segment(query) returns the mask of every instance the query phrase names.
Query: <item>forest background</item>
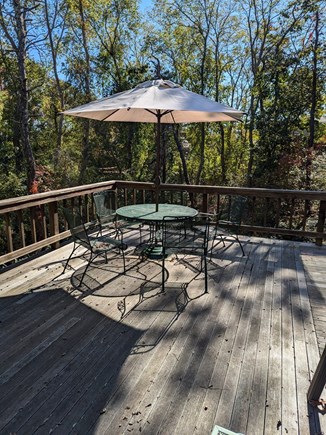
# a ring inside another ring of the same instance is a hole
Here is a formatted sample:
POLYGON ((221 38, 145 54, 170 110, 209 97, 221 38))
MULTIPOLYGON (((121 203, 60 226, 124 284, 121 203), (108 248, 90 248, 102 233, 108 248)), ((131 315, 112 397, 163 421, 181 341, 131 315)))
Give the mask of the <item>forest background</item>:
POLYGON ((284 0, 161 0, 144 3, 136 0, 0 0, 0 199, 71 186, 113 179, 152 181, 154 177, 155 159, 154 126, 149 124, 120 124, 63 117, 61 111, 133 87, 139 83, 160 77, 171 80, 191 90, 245 112, 243 122, 202 124, 164 125, 162 131, 163 151, 162 182, 177 183, 326 190, 326 162, 325 85, 326 81, 325 2, 305 0, 290 1, 284 0))

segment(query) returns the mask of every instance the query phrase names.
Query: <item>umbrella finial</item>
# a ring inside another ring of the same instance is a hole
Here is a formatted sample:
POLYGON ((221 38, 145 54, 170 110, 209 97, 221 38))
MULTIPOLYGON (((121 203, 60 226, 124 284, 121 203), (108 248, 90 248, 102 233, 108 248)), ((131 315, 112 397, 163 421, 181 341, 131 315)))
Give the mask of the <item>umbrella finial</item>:
POLYGON ((153 64, 155 68, 155 80, 163 79, 161 73, 161 66, 159 58, 155 57, 157 56, 152 55, 155 60, 156 61, 151 61, 153 64))

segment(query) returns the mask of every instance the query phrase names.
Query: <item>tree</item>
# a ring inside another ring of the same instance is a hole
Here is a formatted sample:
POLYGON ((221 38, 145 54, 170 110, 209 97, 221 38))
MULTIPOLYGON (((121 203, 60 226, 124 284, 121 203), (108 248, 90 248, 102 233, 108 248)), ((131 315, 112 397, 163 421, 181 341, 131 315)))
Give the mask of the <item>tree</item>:
POLYGON ((309 136, 307 148, 306 169, 306 189, 311 189, 311 177, 312 157, 315 141, 315 129, 317 114, 317 109, 318 101, 320 101, 320 91, 322 79, 322 74, 320 73, 322 69, 320 65, 321 61, 324 57, 325 53, 325 48, 323 53, 322 47, 320 42, 321 24, 320 19, 319 2, 311 2, 312 4, 307 9, 308 15, 312 16, 312 30, 309 35, 309 39, 311 44, 312 63, 311 92, 311 98, 309 114, 309 136))
POLYGON ((64 117, 60 112, 64 111, 65 105, 64 87, 60 75, 60 70, 58 64, 63 53, 63 40, 66 30, 66 22, 68 10, 67 3, 61 0, 43 0, 43 8, 45 25, 47 32, 47 44, 50 51, 51 63, 50 61, 51 67, 54 77, 58 102, 57 104, 54 98, 54 107, 53 114, 54 126, 56 133, 56 145, 54 153, 54 167, 57 167, 60 161, 61 150, 62 146, 63 129, 64 117))
POLYGON ((289 3, 284 5, 283 1, 266 0, 265 2, 259 3, 251 0, 243 4, 243 12, 246 17, 246 26, 244 29, 247 33, 249 44, 249 50, 248 55, 251 74, 251 93, 248 113, 249 145, 250 150, 247 175, 247 182, 250 187, 253 184, 254 166, 256 162, 255 155, 257 151, 257 145, 255 142, 255 130, 258 113, 261 120, 264 119, 266 111, 265 99, 269 81, 265 81, 267 65, 271 65, 271 58, 274 70, 269 69, 274 73, 274 95, 276 105, 280 94, 278 91, 280 66, 278 66, 279 56, 283 56, 286 44, 290 43, 289 36, 297 30, 303 15, 300 4, 296 3, 289 3))
POLYGON ((27 67, 27 54, 28 50, 31 46, 32 42, 29 36, 28 24, 34 11, 39 5, 38 1, 18 0, 5 1, 0 1, 0 27, 8 48, 14 53, 16 59, 19 84, 19 91, 17 105, 17 112, 20 131, 20 136, 19 141, 22 145, 22 149, 27 166, 27 185, 28 191, 33 191, 36 182, 35 178, 36 166, 34 155, 30 141, 30 126, 29 105, 30 89, 28 84, 27 67))

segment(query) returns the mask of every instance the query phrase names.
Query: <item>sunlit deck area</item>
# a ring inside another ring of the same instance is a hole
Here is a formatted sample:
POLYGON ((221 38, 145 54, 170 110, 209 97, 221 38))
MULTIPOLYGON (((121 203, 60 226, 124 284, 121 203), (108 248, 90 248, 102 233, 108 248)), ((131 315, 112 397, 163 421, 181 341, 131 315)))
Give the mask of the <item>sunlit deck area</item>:
POLYGON ((242 256, 239 244, 230 242, 217 247, 208 265, 209 292, 204 294, 203 276, 198 273, 198 260, 194 257, 173 257, 167 262, 169 275, 165 294, 160 293, 161 266, 159 261, 141 260, 134 251, 137 240, 130 234, 127 253, 127 274, 121 276, 121 259, 115 256, 106 264, 101 260, 90 266, 81 289, 75 288, 84 263, 82 259, 75 258, 64 275, 60 275, 72 248, 72 243, 5 270, 0 275, 0 354, 0 433, 115 434, 141 433, 148 434, 210 435, 215 425, 245 434, 321 434, 326 426, 326 416, 307 404, 307 392, 325 344, 326 248, 307 243, 242 236, 246 255, 242 256), (139 303, 139 290, 144 292, 144 299, 139 303), (185 299, 185 285, 191 299, 185 299))

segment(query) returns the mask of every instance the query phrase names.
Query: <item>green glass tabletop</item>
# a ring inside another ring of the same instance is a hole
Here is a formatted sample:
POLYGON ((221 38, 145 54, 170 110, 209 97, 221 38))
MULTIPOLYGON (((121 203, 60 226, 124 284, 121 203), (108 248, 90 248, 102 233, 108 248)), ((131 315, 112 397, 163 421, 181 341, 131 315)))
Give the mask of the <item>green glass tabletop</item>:
POLYGON ((178 218, 191 218, 195 217, 199 213, 196 209, 189 207, 180 205, 172 204, 158 204, 158 211, 156 211, 156 204, 136 204, 134 205, 130 205, 119 208, 116 211, 117 215, 123 218, 128 219, 143 221, 159 222, 164 220, 163 219, 170 216, 173 221, 173 217, 178 218))

